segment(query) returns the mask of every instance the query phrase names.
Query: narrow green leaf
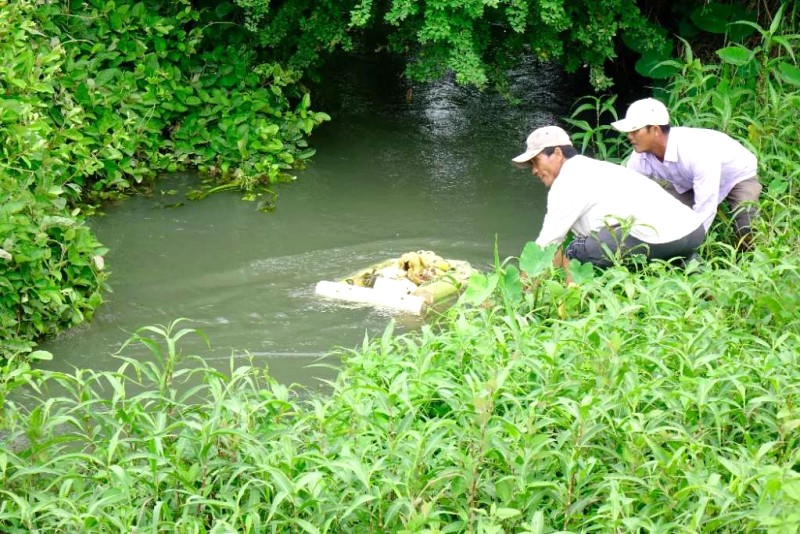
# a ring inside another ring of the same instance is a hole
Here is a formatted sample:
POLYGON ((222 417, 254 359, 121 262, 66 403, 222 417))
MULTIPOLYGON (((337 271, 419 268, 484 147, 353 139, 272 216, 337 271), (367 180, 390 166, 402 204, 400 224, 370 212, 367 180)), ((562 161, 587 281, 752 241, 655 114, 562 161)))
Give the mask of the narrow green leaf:
POLYGON ((781 79, 788 83, 796 86, 800 86, 800 68, 797 67, 785 61, 781 61, 778 65, 780 73, 781 79))

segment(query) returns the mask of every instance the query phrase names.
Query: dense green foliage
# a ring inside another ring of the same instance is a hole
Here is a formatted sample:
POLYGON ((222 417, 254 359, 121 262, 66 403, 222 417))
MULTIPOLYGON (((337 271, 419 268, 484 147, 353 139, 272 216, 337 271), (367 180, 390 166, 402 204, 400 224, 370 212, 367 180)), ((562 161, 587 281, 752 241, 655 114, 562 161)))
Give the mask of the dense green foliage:
POLYGON ((53 101, 60 93, 59 70, 64 60, 64 50, 47 42, 32 19, 33 5, 25 2, 13 3, 0 2, 0 162, 0 354, 29 350, 33 339, 79 323, 92 313, 102 300, 100 292, 105 276, 102 271, 103 249, 83 222, 79 210, 68 207, 67 192, 74 169, 67 163, 75 146, 67 139, 69 134, 49 117, 53 101))
POLYGON ((125 194, 138 184, 146 185, 157 173, 197 166, 209 176, 209 183, 197 196, 224 189, 239 189, 247 199, 259 199, 262 210, 274 207, 271 183, 293 179, 290 172, 313 154, 305 138, 328 116, 310 110, 310 96, 297 85, 298 74, 275 63, 259 63, 246 42, 247 31, 227 24, 221 33, 212 17, 226 15, 224 3, 212 12, 197 11, 189 2, 120 2, 108 1, 39 3, 25 0, 12 3, 0 1, 0 133, 2 137, 0 247, 4 251, 0 260, 0 355, 30 348, 31 341, 83 321, 100 303, 104 278, 101 261, 104 251, 82 221, 78 205, 125 194))
POLYGON ((704 41, 722 39, 738 41, 753 33, 750 27, 730 24, 739 20, 770 20, 780 4, 779 0, 753 1, 723 0, 719 3, 702 0, 649 1, 617 0, 550 0, 533 2, 522 0, 472 0, 465 2, 446 0, 350 0, 342 2, 235 0, 244 10, 248 27, 257 35, 259 44, 276 57, 305 70, 320 64, 334 51, 385 49, 407 60, 406 75, 413 80, 430 81, 452 72, 458 83, 485 87, 488 83, 502 89, 507 82, 508 69, 524 64, 530 69, 530 59, 559 62, 569 73, 585 69, 594 88, 606 89, 613 84, 606 70, 623 55, 634 58, 636 71, 643 76, 661 79, 675 75, 675 69, 662 62, 673 59, 681 38, 704 41))
POLYGON ((314 2, 307 0, 291 0, 277 4, 266 0, 235 0, 245 9, 249 26, 258 34, 261 45, 301 68, 317 65, 329 53, 339 48, 349 51, 361 44, 360 36, 365 32, 386 34, 376 45, 408 58, 407 75, 416 80, 434 80, 451 71, 459 83, 483 87, 490 81, 497 84, 504 83, 507 69, 517 65, 528 54, 538 59, 560 61, 570 73, 583 66, 590 66, 594 85, 605 88, 610 82, 604 71, 604 63, 616 57, 616 37, 624 33, 647 50, 663 46, 665 39, 641 12, 634 0, 549 0, 545 2, 474 0, 468 2, 397 0, 386 2, 367 0, 340 2, 314 2))
POLYGON ((759 41, 749 46, 738 45, 722 48, 716 52, 721 62, 705 64, 698 58, 693 56, 691 48, 686 46, 683 61, 675 64, 679 73, 669 87, 669 104, 680 120, 696 125, 720 129, 748 142, 759 156, 761 178, 775 197, 787 193, 794 199, 800 199, 800 171, 794 163, 800 161, 800 145, 792 140, 798 140, 798 126, 795 113, 790 110, 800 110, 800 31, 794 18, 789 18, 787 25, 783 19, 793 11, 784 11, 785 6, 777 12, 771 24, 765 27, 750 23, 746 24, 757 31, 759 41), (784 28, 798 28, 789 34, 784 28))
POLYGON ((70 179, 84 189, 97 191, 126 190, 130 184, 161 171, 173 171, 192 165, 219 174, 224 182, 236 181, 249 196, 258 195, 260 187, 292 177, 285 175, 296 162, 312 155, 304 138, 326 116, 309 111, 309 97, 295 85, 298 75, 275 64, 259 64, 248 46, 246 32, 227 22, 221 30, 215 19, 217 11, 225 13, 224 3, 212 12, 195 10, 188 1, 167 3, 96 1, 39 7, 35 13, 46 38, 63 47, 65 56, 59 79, 59 98, 51 116, 55 123, 71 135, 75 165, 80 165, 70 179))

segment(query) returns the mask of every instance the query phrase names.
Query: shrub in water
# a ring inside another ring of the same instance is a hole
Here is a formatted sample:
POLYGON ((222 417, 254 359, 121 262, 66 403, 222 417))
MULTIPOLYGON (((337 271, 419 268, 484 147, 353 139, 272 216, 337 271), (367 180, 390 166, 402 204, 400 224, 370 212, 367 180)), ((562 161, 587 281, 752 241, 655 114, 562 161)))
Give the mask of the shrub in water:
POLYGON ((48 102, 58 90, 58 71, 63 59, 63 48, 49 45, 32 21, 33 5, 26 2, 12 3, 0 2, 0 62, 3 75, 3 90, 0 94, 0 185, 0 357, 29 350, 33 340, 82 322, 102 301, 100 292, 105 278, 102 268, 102 255, 105 251, 81 219, 79 209, 69 209, 64 186, 64 168, 61 164, 59 150, 61 133, 48 117, 48 102))

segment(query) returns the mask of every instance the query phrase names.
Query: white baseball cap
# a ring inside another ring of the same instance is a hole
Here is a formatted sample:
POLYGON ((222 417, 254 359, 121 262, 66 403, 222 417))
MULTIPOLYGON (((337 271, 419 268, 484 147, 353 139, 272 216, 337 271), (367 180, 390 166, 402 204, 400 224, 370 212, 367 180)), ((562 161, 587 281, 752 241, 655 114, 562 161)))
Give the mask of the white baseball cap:
POLYGON ((573 145, 569 136, 562 128, 555 126, 549 126, 535 129, 528 137, 526 141, 526 151, 511 160, 517 163, 523 163, 529 161, 538 155, 544 148, 568 145, 573 145))
POLYGON ((612 127, 621 132, 631 132, 647 126, 654 125, 669 125, 669 113, 665 105, 656 99, 650 98, 646 98, 641 100, 636 101, 629 106, 625 118, 611 123, 612 127))

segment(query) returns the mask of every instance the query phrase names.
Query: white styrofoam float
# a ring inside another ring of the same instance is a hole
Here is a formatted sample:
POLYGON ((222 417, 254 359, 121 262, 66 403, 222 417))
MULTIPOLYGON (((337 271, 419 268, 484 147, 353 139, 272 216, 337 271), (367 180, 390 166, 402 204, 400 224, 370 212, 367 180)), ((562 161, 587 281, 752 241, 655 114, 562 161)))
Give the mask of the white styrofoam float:
POLYGON ((328 298, 389 308, 417 315, 422 314, 426 305, 424 297, 407 293, 399 293, 395 291, 381 291, 374 288, 356 286, 343 282, 321 281, 316 284, 315 293, 328 298))
POLYGON ((321 281, 316 284, 315 294, 328 298, 387 308, 420 316, 429 307, 459 293, 465 287, 470 275, 474 271, 468 262, 457 260, 445 260, 429 251, 409 252, 397 259, 388 260, 364 269, 341 281, 321 281))

